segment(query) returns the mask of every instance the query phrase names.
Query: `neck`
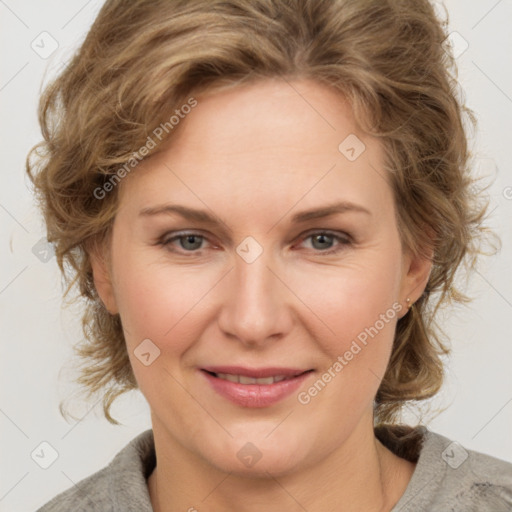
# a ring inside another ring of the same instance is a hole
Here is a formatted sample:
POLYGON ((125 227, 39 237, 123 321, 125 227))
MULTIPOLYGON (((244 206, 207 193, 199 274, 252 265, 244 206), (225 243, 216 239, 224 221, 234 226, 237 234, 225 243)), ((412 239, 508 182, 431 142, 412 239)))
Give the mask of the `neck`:
POLYGON ((344 444, 338 447, 327 457, 310 466, 275 477, 269 473, 256 478, 224 472, 189 451, 167 432, 158 421, 154 421, 153 426, 158 465, 148 479, 148 486, 154 512, 176 512, 180 511, 223 512, 238 510, 246 512, 267 511, 317 512, 334 509, 343 503, 343 512, 386 512, 391 510, 405 490, 414 470, 415 465, 395 455, 381 444, 374 436, 372 423, 366 422, 366 428, 358 428, 344 444))

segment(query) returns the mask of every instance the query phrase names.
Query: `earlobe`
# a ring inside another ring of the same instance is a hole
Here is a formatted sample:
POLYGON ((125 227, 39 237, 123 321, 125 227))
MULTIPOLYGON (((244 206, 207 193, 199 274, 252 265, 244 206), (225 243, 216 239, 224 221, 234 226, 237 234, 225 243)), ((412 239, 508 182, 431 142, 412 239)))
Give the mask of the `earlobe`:
POLYGON ((406 258, 406 266, 402 286, 402 301, 405 306, 406 311, 421 297, 427 285, 433 265, 433 250, 428 255, 414 255, 410 254, 408 258, 406 258))
POLYGON ((105 257, 105 250, 102 246, 101 248, 96 245, 88 252, 90 260, 93 276, 94 285, 99 296, 105 307, 110 314, 118 314, 118 309, 114 293, 114 289, 110 270, 105 257))

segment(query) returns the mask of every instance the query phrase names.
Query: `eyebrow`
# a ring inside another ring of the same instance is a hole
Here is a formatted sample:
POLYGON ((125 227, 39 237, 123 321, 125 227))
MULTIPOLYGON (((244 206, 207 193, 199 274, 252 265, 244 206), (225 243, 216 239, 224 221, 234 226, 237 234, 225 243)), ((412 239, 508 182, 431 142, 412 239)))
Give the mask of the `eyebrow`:
MULTIPOLYGON (((213 215, 204 210, 196 209, 176 204, 170 204, 157 205, 152 207, 147 207, 140 210, 139 215, 144 217, 148 216, 177 214, 188 220, 200 222, 214 226, 218 226, 222 223, 213 215)), ((360 205, 346 201, 342 201, 319 208, 314 208, 297 213, 292 216, 291 223, 298 224, 311 220, 323 218, 348 212, 363 213, 370 216, 373 215, 369 210, 360 205)))

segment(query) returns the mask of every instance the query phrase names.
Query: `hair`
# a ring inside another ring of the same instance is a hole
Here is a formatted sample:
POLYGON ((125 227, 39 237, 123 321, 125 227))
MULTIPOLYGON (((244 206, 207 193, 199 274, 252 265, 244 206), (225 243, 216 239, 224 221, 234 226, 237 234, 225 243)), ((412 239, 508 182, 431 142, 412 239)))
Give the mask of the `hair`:
POLYGON ((138 386, 131 367, 119 315, 109 314, 95 290, 89 253, 93 247, 107 245, 118 204, 118 182, 141 158, 153 155, 174 133, 167 122, 176 109, 190 102, 192 93, 268 79, 309 79, 336 89, 351 105, 360 130, 379 139, 385 151, 385 165, 394 194, 397 221, 403 246, 415 254, 431 255, 433 267, 425 290, 406 315, 398 320, 390 360, 374 401, 375 424, 396 423, 405 403, 422 401, 435 396, 443 381, 443 357, 449 353, 448 342, 436 319, 441 304, 468 301, 455 279, 458 268, 474 269, 487 228, 483 224, 488 205, 471 175, 467 128, 477 126, 474 114, 458 96, 457 67, 451 48, 446 42, 448 21, 439 18, 429 0, 109 0, 103 5, 83 43, 63 71, 45 87, 39 102, 39 120, 44 140, 32 148, 25 163, 47 226, 47 240, 54 244, 57 261, 67 286, 64 296, 76 285, 78 298, 83 301, 83 339, 73 347, 83 363, 77 381, 90 397, 102 391, 103 413, 110 423, 118 424, 109 411, 116 397, 138 386), (147 150, 156 128, 167 126, 162 142, 147 150))

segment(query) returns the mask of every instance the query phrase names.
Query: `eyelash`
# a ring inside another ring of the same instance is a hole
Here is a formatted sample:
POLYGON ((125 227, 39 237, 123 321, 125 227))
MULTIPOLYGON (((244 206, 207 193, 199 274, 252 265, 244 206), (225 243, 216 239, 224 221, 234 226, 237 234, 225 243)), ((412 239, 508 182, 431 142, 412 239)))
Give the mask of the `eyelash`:
MULTIPOLYGON (((301 242, 315 236, 324 235, 331 237, 340 244, 334 249, 320 250, 316 250, 317 253, 324 256, 335 254, 343 250, 343 248, 352 244, 352 240, 350 236, 344 233, 341 235, 327 230, 310 232, 301 238, 301 242)), ((202 250, 200 249, 189 251, 184 250, 183 251, 176 251, 169 248, 172 242, 185 238, 189 236, 194 236, 204 240, 208 240, 206 236, 202 234, 194 232, 181 232, 170 238, 167 238, 170 233, 167 233, 159 240, 158 244, 169 249, 172 252, 176 252, 179 254, 196 254, 202 250)))

